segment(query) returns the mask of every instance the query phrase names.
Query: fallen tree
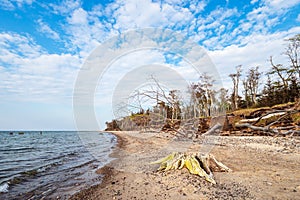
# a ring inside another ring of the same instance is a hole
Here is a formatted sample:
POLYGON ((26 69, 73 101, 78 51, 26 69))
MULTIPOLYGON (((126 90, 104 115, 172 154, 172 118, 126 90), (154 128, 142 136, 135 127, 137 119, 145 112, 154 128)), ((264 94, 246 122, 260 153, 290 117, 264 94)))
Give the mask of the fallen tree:
POLYGON ((272 136, 279 135, 291 135, 291 136, 295 134, 300 135, 300 130, 292 130, 295 128, 300 128, 300 127, 291 126, 287 127, 282 127, 270 128, 269 126, 263 127, 255 126, 248 123, 243 123, 245 124, 236 124, 236 127, 241 128, 249 128, 255 131, 261 131, 267 134, 272 136), (285 129, 289 129, 291 130, 283 131, 281 130, 287 130, 285 129))
POLYGON ((251 119, 243 119, 241 120, 237 123, 235 125, 236 128, 248 128, 255 131, 260 131, 268 135, 274 136, 275 135, 293 135, 295 134, 300 135, 300 131, 299 126, 291 125, 292 123, 290 119, 291 119, 291 115, 295 114, 300 113, 300 110, 274 110, 276 111, 271 111, 259 117, 251 119), (265 120, 270 120, 267 122, 263 122, 268 124, 264 125, 266 126, 261 126, 255 125, 260 123, 265 120), (282 121, 287 118, 288 124, 285 126, 281 126, 279 125, 283 123, 282 121), (254 123, 249 123, 252 122, 254 123))

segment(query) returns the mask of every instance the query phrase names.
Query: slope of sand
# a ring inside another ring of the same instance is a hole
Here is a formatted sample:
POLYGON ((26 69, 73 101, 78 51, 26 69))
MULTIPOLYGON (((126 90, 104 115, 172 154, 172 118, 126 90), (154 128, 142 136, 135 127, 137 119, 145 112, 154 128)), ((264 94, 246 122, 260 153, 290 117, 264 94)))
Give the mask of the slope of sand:
POLYGON ((201 138, 193 141, 189 140, 178 140, 171 135, 164 133, 155 134, 151 133, 125 132, 114 132, 118 137, 119 144, 111 156, 117 158, 111 163, 98 171, 106 175, 102 184, 77 193, 70 199, 118 199, 122 200, 131 199, 244 199, 300 199, 300 137, 280 137, 276 138, 270 137, 224 137, 212 136, 208 139, 201 138), (217 184, 212 185, 196 175, 192 175, 185 169, 175 171, 163 172, 155 172, 159 165, 150 165, 149 163, 167 155, 174 151, 202 151, 212 153, 215 157, 234 171, 227 173, 222 172, 214 173, 217 184))

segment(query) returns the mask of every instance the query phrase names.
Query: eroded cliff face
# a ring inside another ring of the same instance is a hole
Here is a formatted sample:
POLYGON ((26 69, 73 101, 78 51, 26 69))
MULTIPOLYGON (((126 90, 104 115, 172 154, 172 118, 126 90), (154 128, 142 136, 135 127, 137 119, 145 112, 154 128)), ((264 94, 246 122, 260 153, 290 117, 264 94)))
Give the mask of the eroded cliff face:
POLYGON ((157 119, 153 117, 148 113, 128 116, 120 120, 113 120, 112 122, 106 123, 107 126, 106 131, 160 131, 174 133, 179 137, 196 138, 203 134, 232 135, 288 135, 293 134, 300 135, 300 100, 299 102, 276 105, 272 107, 268 107, 245 109, 238 110, 227 114, 223 116, 211 117, 192 119, 157 119))

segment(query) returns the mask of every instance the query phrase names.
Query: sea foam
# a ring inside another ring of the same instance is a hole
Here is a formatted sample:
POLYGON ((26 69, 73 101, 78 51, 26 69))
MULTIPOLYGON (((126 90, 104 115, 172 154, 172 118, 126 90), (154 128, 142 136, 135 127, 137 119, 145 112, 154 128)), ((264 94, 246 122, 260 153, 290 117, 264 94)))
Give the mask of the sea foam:
POLYGON ((0 185, 0 193, 3 193, 8 192, 9 185, 7 184, 9 183, 4 183, 0 185))

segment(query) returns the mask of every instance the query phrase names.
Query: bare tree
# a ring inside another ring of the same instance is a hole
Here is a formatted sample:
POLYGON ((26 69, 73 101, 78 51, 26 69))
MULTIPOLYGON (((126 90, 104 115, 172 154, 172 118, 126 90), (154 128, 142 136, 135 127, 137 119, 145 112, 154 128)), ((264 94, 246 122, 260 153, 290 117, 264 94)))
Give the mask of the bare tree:
POLYGON ((288 56, 291 63, 292 71, 290 72, 297 74, 299 81, 300 79, 300 58, 299 54, 300 48, 300 34, 298 34, 293 37, 288 39, 287 41, 289 42, 288 46, 284 54, 288 56))
POLYGON ((191 94, 192 100, 191 98, 191 103, 193 107, 193 111, 194 117, 195 118, 202 116, 204 116, 205 110, 205 102, 207 101, 206 98, 206 94, 204 89, 200 83, 192 83, 190 87, 191 94))
POLYGON ((179 118, 180 116, 181 111, 180 106, 180 101, 179 92, 181 91, 175 90, 171 90, 169 93, 171 105, 172 110, 171 111, 171 121, 173 122, 174 120, 179 118))
POLYGON ((240 65, 236 67, 236 73, 234 74, 230 74, 229 77, 231 77, 233 82, 233 91, 232 98, 233 110, 239 109, 238 108, 238 100, 239 96, 238 93, 239 85, 239 81, 241 74, 242 68, 241 70, 241 65, 240 65))
POLYGON ((212 88, 214 81, 212 78, 212 76, 209 76, 207 73, 203 73, 200 77, 200 83, 202 86, 204 90, 206 98, 205 99, 205 106, 206 116, 211 116, 212 107, 215 103, 215 99, 214 92, 212 88))
POLYGON ((250 104, 249 94, 249 90, 248 81, 247 79, 244 79, 243 82, 244 91, 243 92, 245 96, 244 97, 246 103, 246 107, 248 108, 250 104))
POLYGON ((165 119, 167 124, 171 126, 170 128, 174 128, 175 124, 182 118, 181 114, 183 109, 182 107, 183 105, 182 101, 183 101, 180 90, 170 90, 164 87, 155 77, 151 76, 149 80, 153 83, 146 86, 148 87, 136 90, 129 98, 133 104, 129 106, 136 110, 136 108, 142 109, 147 111, 146 115, 150 116, 148 118, 142 119, 142 116, 139 116, 140 121, 144 120, 142 124, 147 124, 147 119, 151 118, 150 122, 151 128, 156 128, 151 125, 160 125, 164 124, 165 119))
POLYGON ((256 105, 257 103, 257 95, 258 91, 259 81, 261 74, 258 70, 260 68, 258 67, 254 68, 249 69, 246 80, 243 81, 243 83, 245 91, 245 99, 247 107, 251 104, 252 105, 256 105), (250 99, 250 103, 249 101, 250 99))
POLYGON ((205 116, 205 117, 210 116, 211 116, 211 111, 215 109, 216 108, 212 108, 216 105, 215 91, 211 88, 213 88, 214 79, 213 81, 212 77, 205 73, 204 73, 198 78, 200 78, 199 82, 191 84, 190 89, 190 90, 192 94, 192 101, 195 106, 194 109, 194 117, 205 116), (196 112, 197 113, 199 114, 197 116, 196 112))
POLYGON ((271 67, 271 71, 268 74, 272 75, 275 74, 278 76, 281 81, 281 83, 286 89, 288 86, 288 81, 292 74, 289 72, 288 68, 283 67, 283 65, 281 64, 274 64, 272 56, 270 56, 270 61, 269 59, 272 69, 271 67))
POLYGON ((281 95, 280 96, 282 97, 281 102, 287 102, 289 98, 288 95, 289 91, 289 81, 291 78, 293 74, 293 71, 288 68, 282 66, 284 65, 280 64, 274 64, 272 57, 272 55, 270 58, 271 68, 272 66, 271 71, 267 74, 272 75, 277 75, 279 79, 279 81, 277 82, 273 82, 274 86, 276 87, 276 91, 280 91, 281 95))
POLYGON ((228 94, 228 90, 224 88, 221 88, 218 93, 219 93, 219 111, 221 112, 225 112, 230 110, 231 109, 230 106, 228 94))

